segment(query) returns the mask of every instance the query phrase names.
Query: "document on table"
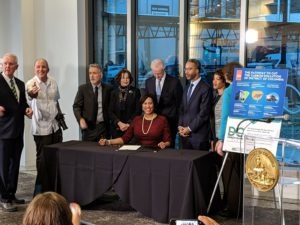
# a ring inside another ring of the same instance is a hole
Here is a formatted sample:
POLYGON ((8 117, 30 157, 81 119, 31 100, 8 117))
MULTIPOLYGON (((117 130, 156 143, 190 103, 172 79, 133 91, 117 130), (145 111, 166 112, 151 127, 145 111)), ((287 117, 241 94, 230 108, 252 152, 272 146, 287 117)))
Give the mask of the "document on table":
POLYGON ((142 146, 140 145, 123 145, 123 146, 118 149, 121 150, 136 150, 140 148, 142 146))

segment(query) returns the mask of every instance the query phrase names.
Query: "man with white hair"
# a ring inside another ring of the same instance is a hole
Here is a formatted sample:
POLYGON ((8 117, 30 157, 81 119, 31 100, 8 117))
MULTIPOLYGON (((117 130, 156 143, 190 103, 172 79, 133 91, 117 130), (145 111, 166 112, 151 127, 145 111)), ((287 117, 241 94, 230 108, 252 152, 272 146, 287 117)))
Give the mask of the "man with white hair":
POLYGON ((177 130, 178 119, 179 111, 183 90, 182 86, 179 79, 173 76, 166 74, 164 62, 160 59, 154 59, 151 63, 151 68, 153 76, 147 79, 145 85, 145 90, 146 94, 151 94, 156 96, 157 102, 157 113, 158 113, 166 117, 168 121, 171 130, 172 140, 171 146, 174 147, 177 130))
POLYGON ((24 82, 14 76, 14 74, 18 67, 18 63, 17 56, 11 53, 7 53, 2 57, 3 72, 0 73, 0 192, 1 196, 0 205, 4 211, 11 212, 16 211, 17 207, 13 204, 23 204, 26 202, 22 199, 17 199, 15 195, 17 188, 21 154, 24 143, 23 139, 24 127, 24 114, 31 119, 32 111, 29 107, 26 101, 25 90, 25 86, 24 82))

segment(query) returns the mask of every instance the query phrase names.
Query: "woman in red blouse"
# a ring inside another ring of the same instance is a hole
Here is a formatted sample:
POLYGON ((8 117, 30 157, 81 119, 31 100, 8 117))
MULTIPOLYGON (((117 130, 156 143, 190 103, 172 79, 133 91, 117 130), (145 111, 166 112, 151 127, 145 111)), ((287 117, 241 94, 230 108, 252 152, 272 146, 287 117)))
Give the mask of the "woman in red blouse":
POLYGON ((100 145, 122 145, 130 142, 134 137, 138 143, 146 147, 159 147, 160 149, 164 149, 170 146, 171 136, 169 127, 166 117, 156 114, 155 111, 156 100, 153 95, 147 94, 142 97, 140 101, 141 105, 142 105, 143 115, 135 117, 130 125, 130 126, 122 137, 108 140, 106 139, 100 139, 99 142, 100 145))

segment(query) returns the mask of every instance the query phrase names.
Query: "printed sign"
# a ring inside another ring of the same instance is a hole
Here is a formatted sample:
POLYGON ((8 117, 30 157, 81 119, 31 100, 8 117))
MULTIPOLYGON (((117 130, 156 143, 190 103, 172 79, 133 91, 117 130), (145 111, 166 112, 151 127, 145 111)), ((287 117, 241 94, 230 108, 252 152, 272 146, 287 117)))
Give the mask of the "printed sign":
POLYGON ((232 92, 229 115, 227 123, 223 150, 226 151, 247 153, 254 147, 263 147, 270 150, 275 156, 277 149, 277 141, 272 141, 280 136, 281 124, 281 120, 267 120, 265 119, 283 115, 283 110, 288 72, 287 70, 279 69, 259 69, 239 68, 235 70, 234 79, 232 85, 232 92), (252 141, 248 140, 244 145, 244 135, 248 135, 253 137, 252 141), (271 140, 270 142, 266 141, 267 139, 271 140), (254 140, 256 136, 258 140, 254 140))
POLYGON ((233 89, 231 102, 230 113, 229 115, 232 117, 236 117, 256 119, 263 118, 278 116, 283 114, 283 109, 288 73, 288 71, 283 69, 254 69, 244 68, 242 69, 235 69, 235 73, 232 90, 233 89))

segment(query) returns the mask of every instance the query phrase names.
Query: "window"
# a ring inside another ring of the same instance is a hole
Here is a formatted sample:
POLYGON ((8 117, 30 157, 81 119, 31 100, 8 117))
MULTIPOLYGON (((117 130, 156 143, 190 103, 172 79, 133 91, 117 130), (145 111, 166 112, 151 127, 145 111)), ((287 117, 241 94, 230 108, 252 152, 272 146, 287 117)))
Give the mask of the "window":
POLYGON ((271 0, 266 0, 262 1, 250 1, 249 7, 248 28, 257 31, 257 37, 255 41, 247 44, 247 67, 254 68, 281 68, 288 69, 289 76, 288 79, 288 85, 286 93, 286 100, 284 108, 285 113, 292 115, 290 122, 284 121, 281 131, 281 137, 292 138, 299 138, 300 134, 299 124, 300 102, 300 46, 300 29, 299 25, 300 19, 300 14, 299 1, 293 0, 289 1, 271 0))
POLYGON ((95 12, 94 19, 95 17, 94 30, 95 34, 94 39, 94 50, 95 48, 94 56, 96 62, 103 66, 104 81, 109 83, 113 83, 115 75, 123 68, 126 67, 126 34, 127 20, 126 16, 127 10, 127 0, 109 0, 103 1, 97 0, 99 1, 95 1, 95 12))
POLYGON ((179 0, 157 1, 148 1, 145 5, 145 1, 139 0, 138 3, 138 13, 136 27, 137 25, 137 42, 138 50, 137 48, 138 81, 138 86, 142 89, 144 88, 146 79, 152 76, 150 65, 152 60, 158 58, 163 59, 165 62, 166 73, 177 77, 179 73, 178 65, 179 27, 179 0))
POLYGON ((226 63, 234 61, 239 61, 239 45, 240 33, 239 28, 240 18, 240 1, 231 0, 227 1, 212 0, 202 1, 195 0, 190 1, 189 10, 189 44, 188 48, 189 54, 189 58, 196 58, 202 63, 202 69, 201 76, 205 78, 211 83, 211 77, 215 70, 224 66, 226 63))

